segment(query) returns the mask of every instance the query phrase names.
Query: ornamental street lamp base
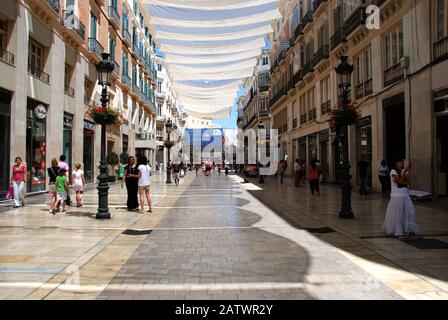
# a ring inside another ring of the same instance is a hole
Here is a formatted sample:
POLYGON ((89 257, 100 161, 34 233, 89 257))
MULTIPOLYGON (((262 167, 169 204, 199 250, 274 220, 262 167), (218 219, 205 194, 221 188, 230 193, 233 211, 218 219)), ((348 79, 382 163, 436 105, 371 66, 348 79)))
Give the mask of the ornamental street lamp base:
POLYGON ((260 174, 259 181, 260 184, 264 184, 265 183, 264 179, 265 178, 261 175, 260 174))
POLYGON ((106 212, 97 212, 96 217, 96 219, 110 219, 111 217, 110 213, 108 211, 106 212))
POLYGON ((352 211, 351 210, 343 211, 341 210, 339 213, 339 217, 342 219, 353 219, 354 217, 354 215, 352 211))

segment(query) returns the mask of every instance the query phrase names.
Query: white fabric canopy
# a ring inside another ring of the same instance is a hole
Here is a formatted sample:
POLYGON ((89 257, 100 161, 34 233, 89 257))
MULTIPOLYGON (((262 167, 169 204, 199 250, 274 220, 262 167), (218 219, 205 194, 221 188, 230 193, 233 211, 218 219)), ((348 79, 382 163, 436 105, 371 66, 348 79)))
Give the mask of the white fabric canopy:
POLYGON ((145 0, 145 2, 155 5, 184 8, 207 10, 231 9, 235 9, 249 7, 269 3, 275 2, 278 0, 211 0, 213 1, 207 0, 145 0))
POLYGON ((265 42, 263 38, 253 40, 224 46, 208 47, 199 47, 176 45, 162 44, 160 48, 162 51, 180 54, 224 54, 240 52, 245 51, 256 48, 262 48, 265 46, 265 42))
POLYGON ((196 117, 220 118, 229 116, 232 107, 235 103, 239 87, 244 79, 253 75, 259 57, 266 46, 265 35, 273 31, 270 25, 271 21, 281 17, 277 0, 146 0, 147 6, 159 48, 164 53, 167 64, 167 73, 171 80, 173 90, 187 113, 196 117))
POLYGON ((263 51, 259 48, 258 48, 240 52, 231 54, 217 55, 204 55, 200 56, 196 55, 181 55, 173 53, 167 53, 165 58, 168 64, 175 63, 189 64, 210 63, 220 63, 224 62, 237 61, 249 58, 261 56, 260 55, 263 51))
POLYGON ((201 34, 203 35, 194 34, 174 33, 161 31, 157 31, 156 34, 157 39, 169 39, 191 41, 207 41, 226 40, 230 40, 237 39, 254 36, 261 36, 273 32, 272 26, 268 25, 263 26, 236 33, 234 32, 218 34, 201 34))

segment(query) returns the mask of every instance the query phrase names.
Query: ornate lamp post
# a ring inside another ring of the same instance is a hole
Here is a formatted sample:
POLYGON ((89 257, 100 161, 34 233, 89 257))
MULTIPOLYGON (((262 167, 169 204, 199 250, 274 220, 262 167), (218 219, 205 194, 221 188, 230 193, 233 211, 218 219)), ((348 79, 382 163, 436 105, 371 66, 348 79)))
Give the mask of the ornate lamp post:
MULTIPOLYGON (((258 126, 258 142, 261 147, 264 142, 264 141, 261 136, 261 132, 260 131, 265 129, 264 123, 261 120, 258 126)), ((258 154, 259 160, 258 158, 257 164, 258 162, 259 179, 259 183, 262 184, 264 184, 264 177, 261 173, 262 163, 259 161, 261 157, 261 154, 258 154)), ((260 151, 260 147, 258 150, 260 151)))
MULTIPOLYGON (((108 189, 109 191, 106 158, 106 125, 104 122, 101 126, 101 156, 99 170, 100 168, 100 174, 98 177, 99 182, 97 187, 99 196, 98 209, 96 216, 97 219, 109 219, 111 217, 108 206, 108 189)), ((114 69, 114 62, 110 61, 108 53, 102 53, 102 60, 98 63, 96 67, 98 75, 98 83, 102 86, 101 99, 100 99, 102 108, 106 109, 109 101, 108 88, 111 84, 111 75, 114 69)))
MULTIPOLYGON (((342 182, 341 185, 341 193, 342 197, 341 206, 341 210, 338 217, 346 219, 354 218, 351 205, 351 190, 352 190, 350 170, 348 143, 348 129, 349 125, 345 123, 346 124, 337 125, 336 132, 337 136, 337 140, 341 139, 343 150, 343 162, 340 169, 342 182)), ((351 75, 354 69, 352 65, 348 63, 348 56, 342 56, 340 65, 335 68, 335 70, 339 78, 340 102, 342 110, 346 109, 350 102, 351 75)))
POLYGON ((174 143, 175 142, 170 140, 170 135, 172 130, 173 124, 170 118, 169 117, 165 125, 167 135, 167 139, 164 141, 164 145, 168 150, 167 165, 166 163, 167 173, 167 177, 166 182, 167 184, 171 184, 172 183, 171 179, 171 175, 170 156, 170 149, 173 147, 174 143))

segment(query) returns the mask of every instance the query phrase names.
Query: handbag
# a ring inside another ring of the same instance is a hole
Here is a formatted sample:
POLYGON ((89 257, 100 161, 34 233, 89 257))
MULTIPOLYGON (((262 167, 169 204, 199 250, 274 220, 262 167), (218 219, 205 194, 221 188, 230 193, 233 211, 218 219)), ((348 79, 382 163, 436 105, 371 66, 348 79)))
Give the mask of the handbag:
POLYGON ((12 199, 14 198, 14 190, 12 185, 10 185, 7 190, 6 197, 6 198, 11 200, 12 199))

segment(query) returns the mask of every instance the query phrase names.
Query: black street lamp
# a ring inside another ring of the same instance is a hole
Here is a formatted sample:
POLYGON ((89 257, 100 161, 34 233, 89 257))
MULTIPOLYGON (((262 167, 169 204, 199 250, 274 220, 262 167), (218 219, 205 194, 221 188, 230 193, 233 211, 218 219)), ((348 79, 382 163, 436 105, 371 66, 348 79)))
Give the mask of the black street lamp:
MULTIPOLYGON (((261 172, 262 165, 260 161, 261 155, 260 153, 261 149, 262 148, 258 148, 259 154, 258 153, 258 158, 259 158, 257 162, 258 162, 259 181, 260 184, 264 184, 264 177, 261 172)), ((261 130, 264 130, 265 128, 264 124, 261 120, 258 126, 258 130, 259 144, 261 147, 264 142, 261 135, 261 130)))
POLYGON ((171 179, 171 175, 170 156, 170 150, 174 144, 174 143, 175 142, 170 140, 170 135, 172 130, 173 124, 170 118, 169 120, 169 117, 165 125, 167 135, 167 139, 164 142, 164 146, 168 149, 167 158, 167 166, 166 164, 167 172, 167 177, 166 182, 167 184, 171 184, 172 183, 171 179))
MULTIPOLYGON (((108 192, 109 188, 108 181, 106 157, 106 125, 104 122, 101 126, 101 156, 99 169, 101 174, 97 177, 99 182, 97 187, 99 196, 98 205, 98 210, 96 215, 96 219, 109 219, 111 217, 108 206, 108 192)), ((110 61, 108 53, 102 53, 102 60, 98 63, 96 67, 98 75, 98 83, 102 86, 101 99, 100 99, 102 108, 106 109, 109 101, 108 88, 111 84, 111 75, 114 69, 114 62, 110 61)))
MULTIPOLYGON (((340 168, 341 176, 341 193, 342 197, 341 206, 341 210, 339 213, 339 218, 349 219, 354 218, 354 216, 351 205, 351 192, 352 190, 349 157, 348 126, 346 123, 341 125, 336 128, 337 140, 342 142, 343 152, 343 162, 340 168)), ((351 75, 354 69, 352 65, 348 63, 348 56, 341 56, 341 64, 336 67, 335 70, 339 79, 340 101, 342 109, 346 109, 350 102, 351 79, 351 75)))

